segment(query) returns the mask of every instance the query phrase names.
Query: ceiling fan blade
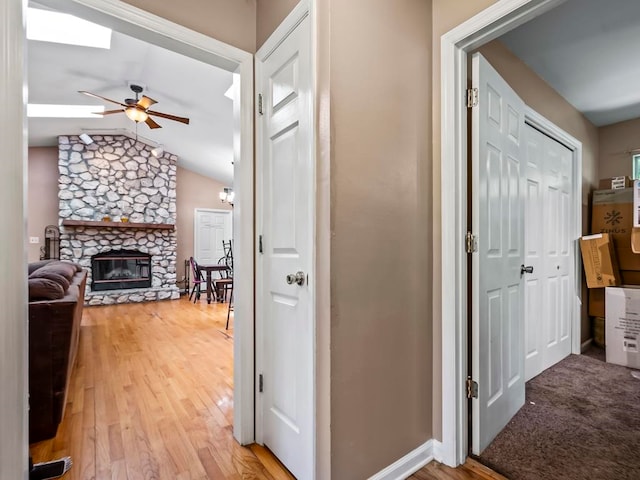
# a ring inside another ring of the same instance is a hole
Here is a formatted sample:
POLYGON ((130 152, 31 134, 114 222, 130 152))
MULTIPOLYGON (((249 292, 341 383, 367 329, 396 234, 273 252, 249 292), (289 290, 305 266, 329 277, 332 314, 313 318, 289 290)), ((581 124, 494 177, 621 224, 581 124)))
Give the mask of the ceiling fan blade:
POLYGON ((147 118, 145 121, 145 122, 151 129, 162 128, 161 125, 160 125, 154 121, 151 117, 147 117, 147 118))
POLYGON ((146 110, 147 109, 152 105, 158 102, 155 100, 143 95, 141 99, 137 102, 137 104, 146 110))
POLYGON ((119 113, 123 113, 125 111, 122 109, 117 109, 115 110, 109 110, 102 112, 97 112, 94 114, 103 115, 107 115, 119 113))
POLYGON ((128 106, 127 105, 122 103, 102 96, 86 91, 79 91, 79 93, 80 93, 106 101, 120 105, 124 107, 128 106))
POLYGON ((160 112, 154 111, 149 111, 148 109, 147 114, 153 115, 172 120, 180 122, 185 124, 189 124, 189 118, 184 117, 180 117, 160 112))

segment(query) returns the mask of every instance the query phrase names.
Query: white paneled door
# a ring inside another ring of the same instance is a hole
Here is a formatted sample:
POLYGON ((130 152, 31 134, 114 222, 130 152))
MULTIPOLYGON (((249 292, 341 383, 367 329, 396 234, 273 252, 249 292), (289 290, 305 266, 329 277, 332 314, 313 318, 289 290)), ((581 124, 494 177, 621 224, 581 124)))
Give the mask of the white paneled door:
POLYGON ((312 130, 312 106, 310 64, 310 20, 307 16, 269 52, 257 52, 256 88, 263 101, 258 103, 262 113, 257 117, 258 137, 258 206, 259 230, 257 331, 259 352, 257 367, 259 379, 257 438, 264 443, 298 479, 314 479, 314 349, 313 292, 308 280, 313 281, 313 182, 314 174, 312 130))
POLYGON ((199 264, 216 264, 224 255, 222 240, 227 241, 232 238, 232 212, 227 210, 201 209, 195 209, 194 216, 194 257, 199 264))
POLYGON ((529 380, 567 356, 571 353, 571 325, 574 282, 573 277, 575 252, 571 238, 572 222, 570 216, 573 195, 572 180, 572 152, 565 146, 531 126, 525 126, 527 170, 525 240, 525 264, 533 266, 533 272, 525 277, 525 381, 529 380))
POLYGON ((479 103, 472 110, 472 226, 477 235, 477 251, 472 254, 472 322, 471 335, 472 377, 478 384, 478 395, 472 401, 472 452, 479 455, 524 404, 525 395, 524 364, 524 285, 522 269, 524 257, 524 230, 525 152, 524 148, 525 106, 520 98, 481 55, 475 54, 472 59, 473 85, 479 91, 479 103))

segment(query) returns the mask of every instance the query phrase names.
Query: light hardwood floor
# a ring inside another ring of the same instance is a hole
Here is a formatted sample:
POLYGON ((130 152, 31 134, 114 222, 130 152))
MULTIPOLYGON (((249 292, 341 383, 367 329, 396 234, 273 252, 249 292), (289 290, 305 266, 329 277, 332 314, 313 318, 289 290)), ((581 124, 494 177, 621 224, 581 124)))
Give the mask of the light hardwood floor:
POLYGON ((256 445, 244 449, 232 438, 233 398, 232 328, 225 332, 227 304, 208 304, 203 300, 194 305, 185 298, 180 300, 90 308, 84 308, 79 349, 64 418, 54 439, 32 444, 30 450, 35 463, 71 454, 74 464, 64 480, 113 479, 145 480, 220 479, 293 479, 268 450, 256 445))
POLYGON ((490 469, 476 461, 472 459, 467 459, 466 463, 455 469, 448 467, 437 462, 433 462, 411 476, 408 480, 509 480, 503 476, 494 472, 490 469))
MULTIPOLYGON (((84 308, 79 349, 64 418, 54 439, 32 444, 30 450, 34 463, 70 455, 74 464, 64 480, 115 479, 119 480, 248 479, 289 480, 293 478, 268 450, 258 445, 242 448, 232 437, 233 393, 233 318, 229 332, 225 330, 227 304, 208 304, 203 300, 195 304, 183 299, 172 301, 84 308)), ((412 480, 492 480, 504 479, 472 460, 455 470, 433 462, 412 476, 412 480)))

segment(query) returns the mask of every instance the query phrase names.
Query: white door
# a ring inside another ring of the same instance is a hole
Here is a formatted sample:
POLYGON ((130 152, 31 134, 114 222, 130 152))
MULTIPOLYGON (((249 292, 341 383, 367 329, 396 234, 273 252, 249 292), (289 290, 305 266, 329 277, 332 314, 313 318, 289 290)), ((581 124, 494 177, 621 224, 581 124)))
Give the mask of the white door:
POLYGON ((258 137, 258 178, 259 195, 257 203, 262 252, 258 254, 258 307, 256 312, 259 350, 257 372, 262 377, 262 392, 258 394, 258 410, 257 439, 269 448, 299 480, 314 478, 314 367, 314 331, 312 291, 307 279, 313 279, 313 187, 314 169, 312 131, 312 105, 310 67, 310 22, 308 16, 269 53, 257 52, 256 87, 262 98, 262 114, 257 117, 258 137), (299 272, 299 284, 292 278, 299 272))
POLYGON ((198 263, 205 264, 216 264, 218 260, 224 256, 223 241, 229 241, 232 237, 232 212, 224 210, 200 209, 195 209, 194 216, 194 257, 198 263))
POLYGON ((569 218, 573 195, 572 172, 572 152, 565 146, 527 124, 525 128, 527 170, 525 239, 526 265, 533 266, 533 273, 525 276, 525 381, 529 380, 567 356, 571 353, 571 332, 574 253, 571 238, 572 223, 569 218))
POLYGON ((524 139, 524 103, 480 54, 475 54, 472 61, 473 75, 473 87, 479 90, 479 104, 472 109, 472 226, 477 235, 477 251, 472 254, 472 377, 478 384, 478 396, 472 400, 472 452, 478 456, 522 406, 525 398, 524 369, 524 294, 521 268, 524 258, 524 139))

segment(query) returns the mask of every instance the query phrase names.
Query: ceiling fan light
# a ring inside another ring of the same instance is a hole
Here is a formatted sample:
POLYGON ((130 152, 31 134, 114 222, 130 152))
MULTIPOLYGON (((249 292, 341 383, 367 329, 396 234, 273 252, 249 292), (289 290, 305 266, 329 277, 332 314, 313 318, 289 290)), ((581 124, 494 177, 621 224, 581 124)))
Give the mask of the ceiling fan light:
POLYGON ((149 115, 144 111, 134 107, 129 107, 124 111, 128 118, 137 123, 146 121, 149 115))

